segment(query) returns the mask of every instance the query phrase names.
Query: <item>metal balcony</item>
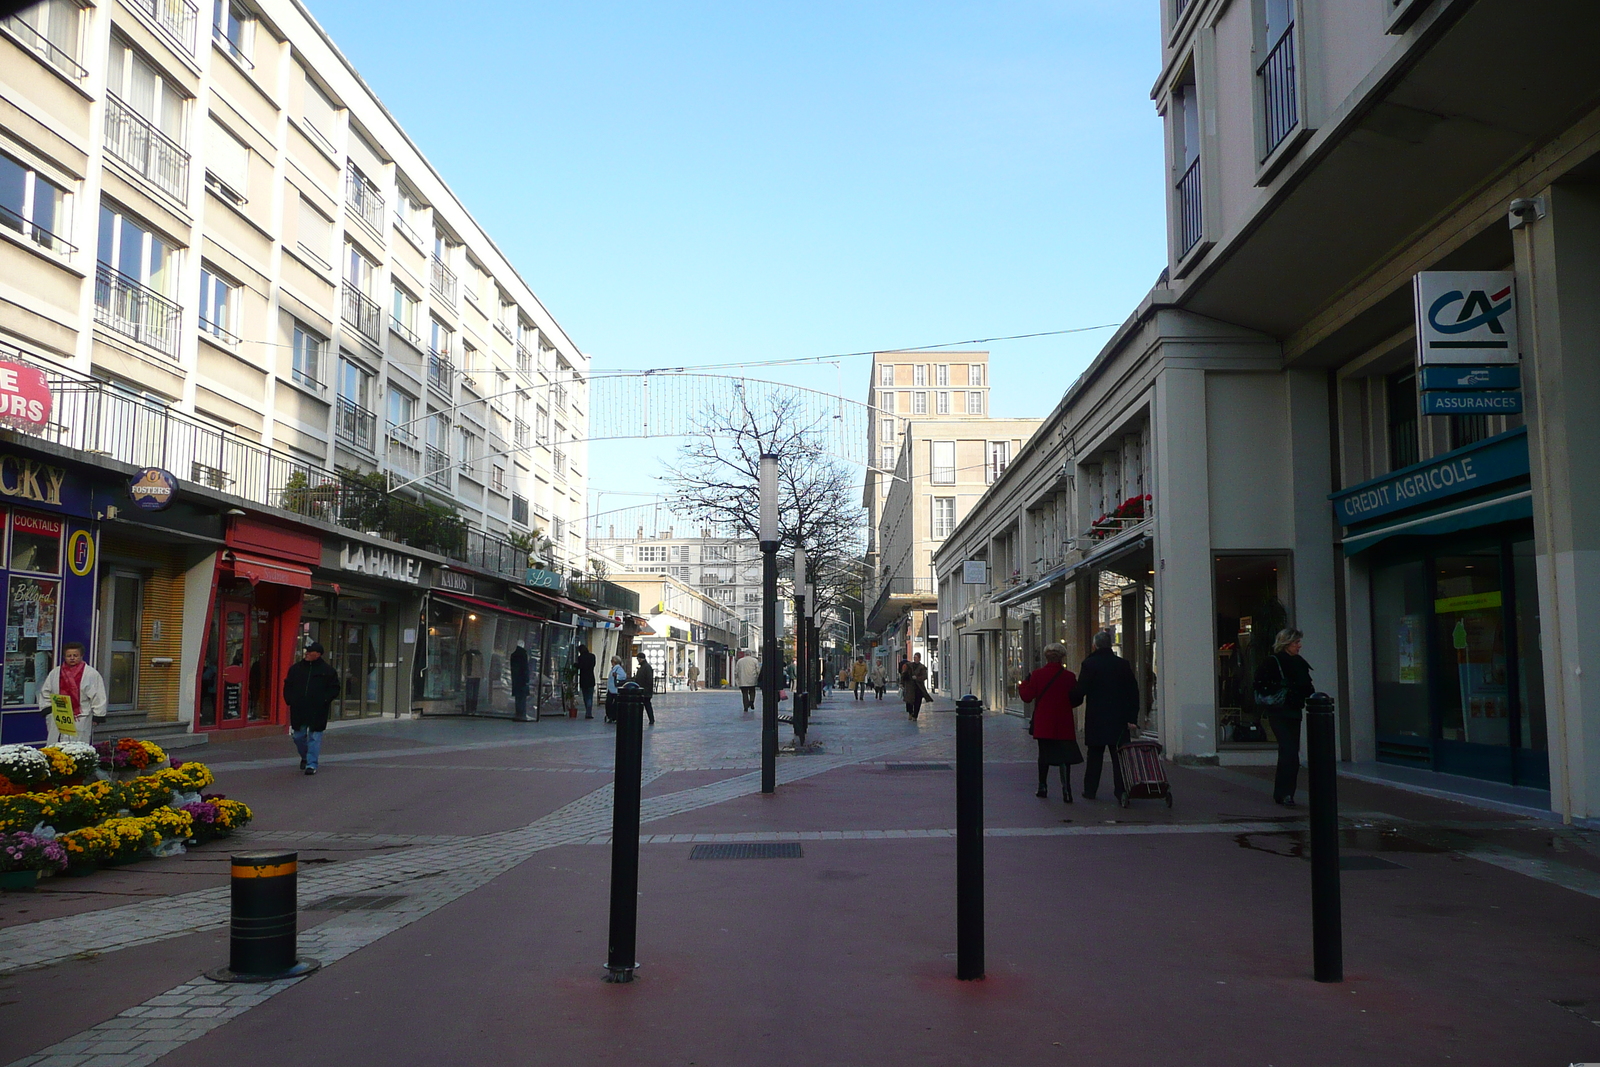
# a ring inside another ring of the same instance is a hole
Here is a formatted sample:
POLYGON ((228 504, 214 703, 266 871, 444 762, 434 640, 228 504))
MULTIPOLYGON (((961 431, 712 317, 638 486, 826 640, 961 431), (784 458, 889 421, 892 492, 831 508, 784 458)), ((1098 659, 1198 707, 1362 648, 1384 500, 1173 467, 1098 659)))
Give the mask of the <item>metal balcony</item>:
POLYGON ((97 266, 95 298, 96 321, 114 331, 148 346, 175 360, 178 356, 180 307, 158 293, 102 263, 97 266))
POLYGON ((430 281, 432 290, 452 307, 456 304, 458 297, 458 282, 456 276, 436 254, 431 259, 430 281))
POLYGON ((383 315, 380 306, 348 280, 343 283, 342 314, 344 321, 353 327, 367 340, 377 347, 381 347, 383 315))
POLYGON ((377 418, 374 413, 345 397, 337 397, 335 429, 337 440, 369 452, 373 450, 373 436, 377 418))
POLYGON ((108 152, 172 196, 181 199, 186 197, 190 158, 189 153, 156 127, 151 121, 108 91, 105 133, 105 146, 108 152))
POLYGON ((185 48, 190 56, 195 56, 198 6, 190 0, 131 0, 130 6, 148 13, 159 27, 185 48))
POLYGON ((1199 160, 1198 156, 1190 164, 1176 185, 1178 228, 1178 253, 1180 258, 1188 253, 1199 241, 1202 235, 1202 197, 1199 160))
POLYGON ((450 487, 451 462, 447 452, 435 446, 430 445, 425 448, 424 463, 427 482, 434 487, 447 491, 450 487))
POLYGON ((1263 146, 1261 157, 1265 161, 1298 124, 1296 73, 1294 57, 1294 24, 1291 22, 1257 69, 1263 97, 1263 146))
POLYGON ((374 235, 382 239, 385 208, 385 200, 370 180, 352 167, 346 174, 346 204, 352 214, 374 235))
POLYGON ((429 356, 427 370, 427 382, 430 387, 447 397, 452 395, 455 379, 455 369, 450 357, 433 349, 429 356))
POLYGON ((71 254, 77 251, 77 247, 61 237, 31 221, 9 207, 0 204, 0 226, 16 231, 40 247, 49 250, 64 254, 71 254))

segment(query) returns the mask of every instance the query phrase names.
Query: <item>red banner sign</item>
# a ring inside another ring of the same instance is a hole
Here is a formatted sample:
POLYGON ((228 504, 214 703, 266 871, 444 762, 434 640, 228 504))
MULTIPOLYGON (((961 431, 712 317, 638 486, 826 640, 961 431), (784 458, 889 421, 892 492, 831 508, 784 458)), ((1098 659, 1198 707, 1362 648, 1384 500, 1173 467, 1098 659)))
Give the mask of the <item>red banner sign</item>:
POLYGON ((20 428, 39 430, 49 424, 52 407, 52 397, 44 374, 41 370, 16 363, 0 361, 0 420, 20 428))
POLYGON ((14 512, 12 518, 13 529, 18 532, 53 537, 60 537, 63 525, 60 520, 36 516, 22 512, 14 512))

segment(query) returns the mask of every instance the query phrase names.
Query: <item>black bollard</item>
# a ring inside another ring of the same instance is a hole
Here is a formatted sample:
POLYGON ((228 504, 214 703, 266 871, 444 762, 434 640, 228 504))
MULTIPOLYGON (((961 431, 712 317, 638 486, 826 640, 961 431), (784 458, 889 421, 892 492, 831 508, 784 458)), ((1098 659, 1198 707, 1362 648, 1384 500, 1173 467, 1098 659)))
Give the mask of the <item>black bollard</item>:
POLYGON ((976 696, 968 695, 958 700, 956 729, 957 847, 957 976, 959 980, 977 980, 985 977, 984 947, 983 788, 982 745, 982 704, 976 696))
POLYGON ((1334 700, 1328 694, 1317 692, 1307 699, 1305 710, 1308 752, 1309 828, 1312 874, 1314 977, 1317 982, 1343 982, 1341 913, 1334 700))
POLYGON ((609 941, 606 982, 627 983, 633 980, 636 963, 636 947, 642 764, 643 708, 645 693, 636 683, 630 682, 619 688, 616 743, 609 941))
POLYGON ((267 982, 302 976, 320 968, 317 960, 297 958, 297 852, 257 852, 231 856, 231 922, 229 967, 207 972, 207 976, 219 982, 267 982))

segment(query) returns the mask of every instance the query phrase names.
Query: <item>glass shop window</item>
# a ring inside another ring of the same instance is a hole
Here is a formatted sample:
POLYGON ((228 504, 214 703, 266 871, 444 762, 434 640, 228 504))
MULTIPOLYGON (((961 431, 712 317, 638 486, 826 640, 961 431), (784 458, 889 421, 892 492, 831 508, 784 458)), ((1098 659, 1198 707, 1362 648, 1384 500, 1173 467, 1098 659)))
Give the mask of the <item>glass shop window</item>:
POLYGON ((60 581, 13 576, 8 581, 5 654, 3 678, 0 682, 0 702, 8 706, 37 704, 37 691, 54 664, 60 581))
POLYGON ((1219 743, 1256 743, 1276 741, 1264 710, 1254 700, 1254 678, 1272 652, 1276 633, 1290 625, 1289 558, 1286 554, 1265 555, 1221 555, 1214 557, 1214 592, 1216 608, 1216 675, 1219 743))
POLYGON ((63 526, 61 520, 15 511, 11 523, 11 569, 35 573, 60 574, 60 555, 63 526))

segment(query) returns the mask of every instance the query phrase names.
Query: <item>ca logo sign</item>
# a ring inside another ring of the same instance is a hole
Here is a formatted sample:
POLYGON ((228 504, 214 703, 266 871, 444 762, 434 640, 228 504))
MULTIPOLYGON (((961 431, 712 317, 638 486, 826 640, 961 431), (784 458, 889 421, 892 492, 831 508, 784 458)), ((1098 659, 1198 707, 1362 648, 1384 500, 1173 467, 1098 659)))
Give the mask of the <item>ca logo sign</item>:
POLYGON ((1443 294, 1432 303, 1428 312, 1429 324, 1440 334, 1460 334, 1485 326, 1496 335, 1506 332, 1499 319, 1511 308, 1511 285, 1505 288, 1491 295, 1481 288, 1469 291, 1452 290, 1443 294), (1457 303, 1461 305, 1453 321, 1441 321, 1440 316, 1457 303))

